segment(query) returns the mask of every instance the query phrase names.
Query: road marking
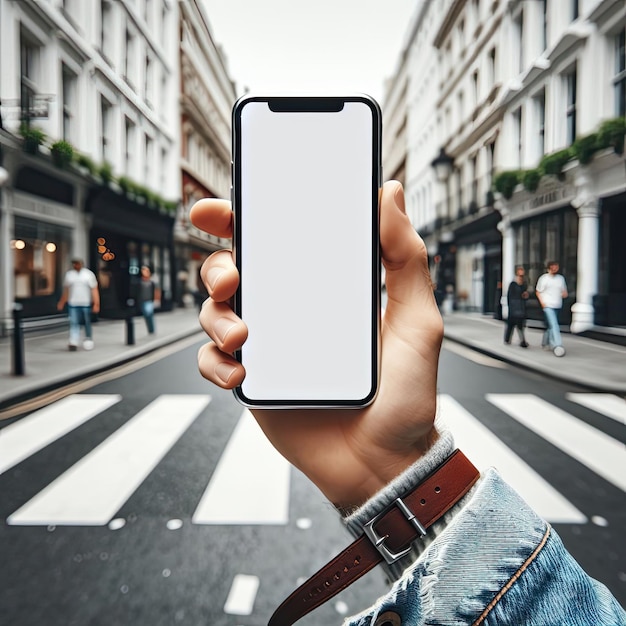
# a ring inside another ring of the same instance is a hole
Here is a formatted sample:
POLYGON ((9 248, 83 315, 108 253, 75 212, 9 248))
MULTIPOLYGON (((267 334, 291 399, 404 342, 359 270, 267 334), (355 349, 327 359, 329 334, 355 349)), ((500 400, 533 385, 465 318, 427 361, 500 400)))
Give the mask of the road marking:
POLYGON ((0 474, 37 452, 121 400, 121 395, 75 395, 69 396, 18 421, 0 430, 0 474))
POLYGON ((580 511, 477 419, 454 399, 447 395, 440 395, 439 400, 439 412, 442 421, 449 425, 458 446, 477 466, 482 471, 491 466, 495 466, 504 479, 520 494, 537 513, 550 522, 579 524, 587 521, 586 516, 580 511))
POLYGON ((487 400, 536 433, 622 490, 626 490, 626 449, 623 444, 593 427, 575 418, 566 412, 531 394, 487 394, 487 400))
POLYGON ((502 369, 506 369, 509 367, 506 363, 472 349, 464 345, 455 343, 454 341, 444 339, 443 348, 477 364, 488 367, 502 369))
POLYGON ((45 524, 68 525, 106 525, 130 496, 160 461, 211 400, 208 395, 162 395, 151 403, 84 457, 9 517, 6 523, 14 525, 36 525, 45 524))
POLYGON ((228 614, 243 616, 251 615, 259 586, 259 578, 254 576, 239 574, 234 577, 224 608, 224 612, 228 614))
POLYGON ((226 447, 192 518, 192 522, 198 524, 276 524, 283 525, 288 523, 290 479, 290 465, 271 445, 249 411, 245 409, 226 447), (249 465, 252 458, 254 465, 249 465))
POLYGON ((626 424, 626 401, 622 398, 613 394, 593 393, 566 393, 566 399, 584 406, 613 419, 623 424, 626 424))

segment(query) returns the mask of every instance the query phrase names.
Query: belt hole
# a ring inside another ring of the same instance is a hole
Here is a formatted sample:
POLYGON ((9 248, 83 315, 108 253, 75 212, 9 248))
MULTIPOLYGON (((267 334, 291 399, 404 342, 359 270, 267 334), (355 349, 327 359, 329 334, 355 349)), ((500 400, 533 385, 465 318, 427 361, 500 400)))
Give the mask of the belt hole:
POLYGON ((426 503, 426 501, 423 497, 420 501, 421 506, 422 505, 425 505, 426 503))
POLYGON ((437 493, 439 493, 441 490, 440 486, 436 486, 434 490, 437 493))

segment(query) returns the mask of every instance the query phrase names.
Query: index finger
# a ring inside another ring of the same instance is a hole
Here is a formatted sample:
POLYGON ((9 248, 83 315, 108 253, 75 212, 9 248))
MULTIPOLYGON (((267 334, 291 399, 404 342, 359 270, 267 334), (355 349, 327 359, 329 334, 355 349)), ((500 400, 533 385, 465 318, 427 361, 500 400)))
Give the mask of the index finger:
POLYGON ((201 199, 193 205, 189 213, 189 217, 193 225, 205 232, 219 237, 228 238, 232 238, 233 233, 232 224, 232 216, 231 203, 226 200, 213 198, 201 199))

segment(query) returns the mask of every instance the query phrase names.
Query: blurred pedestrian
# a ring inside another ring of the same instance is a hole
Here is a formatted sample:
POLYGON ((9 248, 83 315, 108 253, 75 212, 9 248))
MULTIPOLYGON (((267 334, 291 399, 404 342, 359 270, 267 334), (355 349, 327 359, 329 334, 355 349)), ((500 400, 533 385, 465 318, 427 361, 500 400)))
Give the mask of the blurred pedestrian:
POLYGON ((75 258, 71 260, 72 268, 66 272, 63 284, 63 290, 62 295, 57 305, 57 309, 61 312, 67 303, 70 324, 69 335, 69 351, 76 351, 80 340, 80 325, 84 323, 85 333, 85 338, 82 345, 85 350, 91 350, 94 346, 92 335, 91 314, 100 312, 100 298, 96 276, 92 271, 84 267, 82 259, 75 258))
POLYGON ((558 318, 564 298, 568 297, 567 286, 564 278, 559 272, 559 264, 555 261, 549 261, 547 265, 548 271, 539 277, 536 287, 537 298, 543 310, 547 326, 542 341, 542 347, 552 350, 555 356, 560 357, 565 356, 565 350, 562 344, 558 318))
POLYGON ((152 269, 147 265, 143 265, 140 270, 141 278, 138 294, 139 306, 145 321, 147 329, 149 334, 154 334, 155 330, 154 317, 154 312, 155 300, 160 300, 160 291, 155 281, 152 277, 152 269))
POLYGON ((508 311, 508 317, 506 323, 504 342, 510 344, 513 331, 516 327, 520 340, 520 346, 525 349, 530 345, 526 342, 524 330, 526 321, 526 301, 528 297, 527 285, 525 277, 525 271, 523 267, 519 266, 515 269, 516 277, 510 284, 507 291, 508 311))

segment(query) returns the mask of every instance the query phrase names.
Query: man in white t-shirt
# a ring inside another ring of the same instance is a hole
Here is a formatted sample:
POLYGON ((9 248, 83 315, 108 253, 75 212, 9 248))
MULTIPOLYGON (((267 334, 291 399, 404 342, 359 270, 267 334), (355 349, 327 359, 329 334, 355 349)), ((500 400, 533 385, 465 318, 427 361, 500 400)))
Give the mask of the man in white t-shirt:
POLYGON ((85 339, 82 346, 86 350, 93 350, 94 344, 92 337, 91 312, 98 313, 100 309, 100 300, 97 279, 93 272, 84 267, 81 259, 76 258, 72 260, 72 269, 66 273, 63 285, 63 293, 56 307, 61 312, 67 302, 70 323, 69 342, 69 351, 76 351, 79 343, 81 322, 85 324, 85 339))
POLYGON ((558 319, 558 315, 562 307, 563 299, 568 296, 567 287, 564 277, 558 273, 559 269, 559 264, 555 261, 551 261, 547 264, 548 268, 548 272, 539 277, 536 287, 536 296, 543 310, 546 321, 547 327, 542 344, 545 348, 552 349, 556 357, 560 357, 564 356, 565 350, 562 345, 561 337, 558 319))

